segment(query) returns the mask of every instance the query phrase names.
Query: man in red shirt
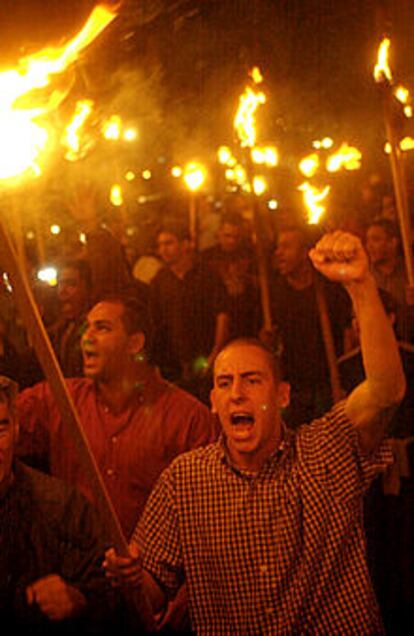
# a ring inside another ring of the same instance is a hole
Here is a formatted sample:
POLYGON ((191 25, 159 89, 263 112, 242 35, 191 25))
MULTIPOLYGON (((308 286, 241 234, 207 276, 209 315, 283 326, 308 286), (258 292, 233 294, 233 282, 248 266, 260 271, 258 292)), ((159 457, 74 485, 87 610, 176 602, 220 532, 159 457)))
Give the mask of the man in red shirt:
MULTIPOLYGON (((215 438, 215 426, 208 409, 189 394, 164 380, 156 368, 151 365, 145 350, 145 340, 148 327, 144 308, 135 301, 116 298, 97 303, 88 314, 86 326, 81 342, 86 377, 67 380, 68 387, 78 411, 86 434, 125 534, 129 539, 152 487, 162 470, 180 453, 210 442, 215 438)), ((61 416, 48 384, 42 383, 21 392, 18 403, 21 431, 20 455, 43 459, 47 455, 51 473, 74 484, 93 501, 93 496, 72 441, 62 425, 61 416)))

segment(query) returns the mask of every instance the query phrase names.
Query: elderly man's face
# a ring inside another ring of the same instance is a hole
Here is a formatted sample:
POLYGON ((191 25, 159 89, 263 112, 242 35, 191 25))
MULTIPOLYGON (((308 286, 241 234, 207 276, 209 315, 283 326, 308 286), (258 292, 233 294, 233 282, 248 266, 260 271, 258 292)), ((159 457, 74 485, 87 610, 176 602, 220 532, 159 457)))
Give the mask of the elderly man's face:
POLYGON ((11 416, 7 402, 0 399, 0 496, 2 496, 7 490, 11 480, 12 472, 12 466, 14 450, 16 444, 18 428, 15 419, 11 416))
POLYGON ((253 470, 257 470, 276 448, 280 440, 281 430, 280 408, 289 405, 289 386, 285 383, 277 380, 267 354, 259 347, 251 344, 235 343, 222 351, 216 360, 214 386, 211 396, 213 410, 218 414, 226 439, 231 458, 239 467, 253 470))

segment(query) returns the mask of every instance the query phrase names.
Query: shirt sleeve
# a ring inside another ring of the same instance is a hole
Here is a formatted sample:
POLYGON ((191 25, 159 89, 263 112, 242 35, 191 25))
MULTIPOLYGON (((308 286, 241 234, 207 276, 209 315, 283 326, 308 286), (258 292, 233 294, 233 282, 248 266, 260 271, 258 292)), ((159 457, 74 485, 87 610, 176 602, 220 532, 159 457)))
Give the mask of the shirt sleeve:
POLYGON ((143 558, 143 568, 150 573, 166 593, 169 598, 173 598, 184 580, 183 560, 180 542, 179 524, 174 487, 174 480, 171 467, 164 471, 155 486, 146 506, 143 514, 133 534, 132 542, 136 543, 143 558))
POLYGON ((44 457, 48 455, 49 441, 49 432, 57 423, 59 417, 48 384, 43 382, 26 389, 19 394, 17 402, 17 408, 20 432, 19 432, 18 455, 21 457, 44 457))
POLYGON ((385 441, 373 452, 369 454, 365 453, 360 446, 358 432, 345 414, 345 402, 341 402, 322 418, 302 427, 299 433, 298 444, 298 451, 301 458, 310 473, 311 478, 318 480, 331 490, 332 495, 340 499, 351 499, 356 495, 361 495, 367 491, 374 478, 380 473, 384 471, 393 460, 392 450, 389 442, 385 441))

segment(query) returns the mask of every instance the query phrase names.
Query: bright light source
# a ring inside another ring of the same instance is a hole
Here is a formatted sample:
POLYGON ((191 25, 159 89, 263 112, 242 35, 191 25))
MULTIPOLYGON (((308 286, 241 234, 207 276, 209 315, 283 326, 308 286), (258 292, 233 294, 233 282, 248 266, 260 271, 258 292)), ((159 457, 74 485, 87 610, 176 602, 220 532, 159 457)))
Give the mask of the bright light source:
POLYGON ((176 178, 178 178, 182 176, 182 168, 179 166, 174 166, 171 170, 171 175, 176 178))
POLYGON ((136 176, 134 172, 132 171, 127 171, 127 173, 125 175, 125 179, 130 182, 134 180, 136 176))
POLYGON ((123 202, 123 195, 121 186, 118 184, 114 184, 111 189, 110 196, 110 200, 113 206, 119 207, 122 206, 123 202))
POLYGON ((268 208, 271 210, 275 210, 277 209, 279 205, 277 200, 275 199, 270 199, 268 202, 268 208))
POLYGON ((87 238, 85 233, 83 232, 82 231, 79 235, 79 241, 83 244, 87 244, 87 238))
POLYGON ((133 128, 128 128, 130 129, 126 129, 123 134, 123 139, 126 141, 134 141, 138 136, 137 130, 133 128))
POLYGON ((50 230, 51 234, 55 235, 59 235, 61 232, 61 228, 59 225, 55 224, 54 224, 50 226, 50 230))
POLYGON ((33 230, 28 230, 26 234, 26 238, 29 240, 33 240, 35 238, 35 234, 33 230))
POLYGON ((255 176, 253 179, 253 187, 254 193, 258 196, 262 195, 267 189, 267 184, 265 179, 261 176, 255 176))
POLYGON ((186 165, 184 173, 184 180, 189 190, 194 192, 198 190, 203 184, 205 180, 206 176, 206 171, 204 167, 200 163, 192 162, 186 165))
POLYGON ((37 277, 40 281, 48 283, 51 286, 56 286, 57 284, 57 272, 56 268, 52 267, 46 267, 38 271, 37 276, 37 277))
POLYGON ((150 180, 152 177, 152 173, 149 169, 145 169, 147 170, 142 171, 142 178, 145 180, 150 180))

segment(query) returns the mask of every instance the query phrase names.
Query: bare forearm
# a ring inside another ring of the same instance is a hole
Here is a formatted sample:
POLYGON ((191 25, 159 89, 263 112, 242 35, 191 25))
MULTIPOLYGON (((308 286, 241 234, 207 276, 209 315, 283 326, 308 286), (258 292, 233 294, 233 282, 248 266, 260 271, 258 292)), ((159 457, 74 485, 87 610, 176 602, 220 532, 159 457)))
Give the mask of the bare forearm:
POLYGON ((374 281, 370 275, 364 282, 350 283, 347 288, 353 302, 355 314, 359 324, 361 348, 366 378, 373 397, 377 402, 379 408, 387 408, 396 404, 402 399, 405 389, 405 380, 397 343, 391 323, 386 315, 374 281))

